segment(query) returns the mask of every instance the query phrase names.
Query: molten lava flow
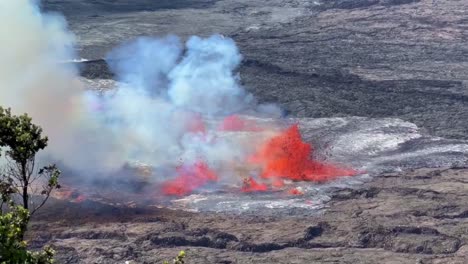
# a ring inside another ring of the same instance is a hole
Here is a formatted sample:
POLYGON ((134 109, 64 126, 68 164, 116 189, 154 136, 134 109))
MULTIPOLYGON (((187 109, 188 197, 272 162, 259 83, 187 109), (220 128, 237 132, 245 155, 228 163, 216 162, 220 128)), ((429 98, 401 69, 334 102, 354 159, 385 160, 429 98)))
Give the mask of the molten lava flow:
POLYGON ((169 195, 181 196, 189 194, 195 190, 211 182, 216 182, 218 178, 215 172, 209 168, 207 164, 203 162, 197 162, 190 166, 182 166, 177 169, 178 175, 175 179, 167 181, 162 185, 162 190, 164 194, 169 195))
POLYGON ((67 186, 62 186, 61 188, 57 190, 54 194, 54 197, 62 200, 66 200, 75 203, 80 203, 88 199, 87 198, 84 194, 83 194, 78 191, 78 190, 66 187, 67 186))
POLYGON ((307 181, 322 182, 334 179, 341 176, 349 176, 357 174, 354 170, 339 168, 333 165, 322 163, 311 159, 312 149, 311 145, 306 143, 302 140, 298 125, 293 125, 282 133, 272 138, 268 141, 251 157, 250 161, 261 166, 262 170, 261 177, 275 180, 280 179, 288 179, 296 181, 307 181))
POLYGON ((244 179, 242 190, 242 192, 260 192, 267 191, 268 189, 267 185, 256 182, 252 177, 251 177, 244 179))
POLYGON ((283 180, 278 178, 274 179, 274 180, 272 184, 274 187, 279 188, 284 187, 285 184, 283 180))
POLYGON ((292 188, 294 189, 290 189, 288 192, 289 194, 294 195, 302 195, 304 194, 301 190, 297 188, 292 188))
POLYGON ((83 202, 88 199, 85 197, 87 196, 80 194, 82 195, 80 195, 71 202, 79 203, 83 202))
POLYGON ((187 127, 187 131, 193 133, 200 133, 205 134, 206 132, 206 127, 203 119, 201 115, 197 114, 193 114, 188 121, 186 125, 187 127))
POLYGON ((261 130, 256 125, 254 122, 246 120, 236 115, 233 115, 226 117, 221 124, 220 124, 218 129, 222 131, 256 131, 261 130))

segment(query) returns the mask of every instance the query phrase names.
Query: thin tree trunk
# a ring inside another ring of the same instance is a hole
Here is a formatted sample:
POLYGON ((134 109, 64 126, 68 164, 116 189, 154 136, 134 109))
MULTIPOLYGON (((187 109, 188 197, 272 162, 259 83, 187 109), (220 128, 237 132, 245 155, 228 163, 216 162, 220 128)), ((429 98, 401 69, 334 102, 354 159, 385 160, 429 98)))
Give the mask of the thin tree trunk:
MULTIPOLYGON (((22 168, 21 174, 23 175, 21 175, 23 182, 23 191, 22 195, 23 203, 23 207, 27 210, 29 210, 29 193, 28 195, 29 180, 27 174, 26 167, 26 163, 22 163, 21 170, 22 168)), ((24 238, 27 228, 28 221, 26 220, 21 227, 21 240, 24 240, 24 238)))
POLYGON ((21 174, 23 181, 23 192, 22 196, 23 200, 23 206, 25 209, 29 209, 29 199, 28 190, 29 180, 27 176, 26 168, 26 164, 24 162, 22 165, 22 172, 21 170, 22 176, 21 174))

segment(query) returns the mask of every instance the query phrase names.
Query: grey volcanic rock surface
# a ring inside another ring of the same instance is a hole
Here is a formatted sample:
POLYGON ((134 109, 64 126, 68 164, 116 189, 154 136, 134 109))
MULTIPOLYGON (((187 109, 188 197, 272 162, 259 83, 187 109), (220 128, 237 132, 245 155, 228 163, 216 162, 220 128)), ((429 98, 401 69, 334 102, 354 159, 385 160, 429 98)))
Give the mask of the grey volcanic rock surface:
POLYGON ((163 209, 115 207, 89 201, 78 204, 73 204, 60 201, 52 201, 47 208, 39 212, 28 233, 31 246, 40 247, 49 242, 58 250, 58 263, 126 263, 159 263, 174 256, 180 250, 187 250, 187 263, 193 264, 220 263, 412 263, 455 263, 464 264, 468 259, 468 169, 450 169, 424 169, 401 173, 384 174, 357 188, 337 188, 329 192, 332 197, 325 210, 313 217, 308 217, 277 214, 273 216, 263 216, 259 214, 246 214, 238 215, 207 213, 192 213, 163 209))
MULTIPOLYGON (((233 38, 238 43, 245 58, 241 70, 242 83, 262 101, 279 102, 292 116, 307 117, 359 116, 378 117, 399 117, 426 129, 432 134, 451 138, 468 139, 468 90, 467 86, 468 72, 467 20, 468 4, 464 1, 410 0, 317 0, 313 1, 239 0, 212 1, 206 0, 178 1, 120 0, 116 1, 64 0, 46 0, 43 4, 45 9, 64 13, 78 38, 80 56, 87 59, 100 59, 117 44, 139 36, 160 36, 175 34, 185 38, 191 35, 223 34, 233 38)), ((102 60, 84 65, 83 76, 93 78, 111 78, 102 60)))

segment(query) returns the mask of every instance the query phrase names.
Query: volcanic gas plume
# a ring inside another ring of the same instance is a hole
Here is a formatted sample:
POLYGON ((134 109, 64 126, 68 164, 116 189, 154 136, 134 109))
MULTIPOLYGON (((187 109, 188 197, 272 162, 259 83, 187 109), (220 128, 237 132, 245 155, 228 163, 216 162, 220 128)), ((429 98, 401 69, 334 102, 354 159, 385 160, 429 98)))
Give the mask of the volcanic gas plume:
MULTIPOLYGON (((235 72, 243 59, 233 40, 219 35, 206 38, 192 37, 184 44, 176 35, 159 38, 140 38, 127 42, 110 52, 106 60, 117 76, 118 86, 101 94, 86 89, 79 81, 78 72, 72 64, 64 62, 74 60, 74 37, 67 29, 64 19, 58 15, 42 14, 32 0, 0 0, 0 14, 8 23, 0 23, 0 55, 2 59, 0 71, 0 104, 12 107, 15 112, 28 112, 51 138, 49 150, 41 158, 48 162, 54 161, 86 178, 112 177, 128 163, 139 162, 153 167, 148 182, 154 189, 168 195, 186 195, 203 188, 217 189, 235 185, 242 192, 265 191, 282 187, 285 180, 321 182, 355 174, 353 170, 313 160, 312 146, 302 140, 298 126, 281 119, 281 109, 271 104, 258 104, 254 97, 239 84, 240 76, 235 72), (267 117, 274 121, 267 123, 257 122, 255 117, 267 117)), ((290 191, 296 195, 300 191, 290 191)))

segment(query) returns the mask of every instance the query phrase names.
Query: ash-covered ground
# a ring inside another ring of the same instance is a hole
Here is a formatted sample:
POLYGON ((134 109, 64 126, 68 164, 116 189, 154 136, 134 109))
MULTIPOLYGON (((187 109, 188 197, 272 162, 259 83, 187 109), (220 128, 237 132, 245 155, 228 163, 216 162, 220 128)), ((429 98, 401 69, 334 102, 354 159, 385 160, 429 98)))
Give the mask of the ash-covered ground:
POLYGON ((102 59, 115 45, 137 36, 163 36, 171 33, 181 36, 222 34, 235 40, 244 57, 240 72, 243 85, 261 101, 278 103, 287 111, 288 117, 299 122, 305 139, 316 147, 318 157, 352 165, 368 174, 323 185, 304 184, 307 195, 285 199, 267 194, 237 195, 232 197, 228 194, 198 194, 174 201, 168 207, 199 212, 153 208, 149 206, 117 206, 90 201, 79 203, 54 201, 34 219, 29 236, 34 248, 50 242, 58 249, 58 263, 158 263, 177 254, 178 250, 187 249, 188 263, 466 263, 468 259, 467 141, 468 101, 468 47, 464 44, 468 34, 468 4, 463 1, 411 0, 341 0, 285 1, 207 0, 181 1, 119 0, 115 1, 67 0, 45 0, 43 9, 64 13, 78 39, 79 57, 90 61, 81 63, 82 75, 92 89, 109 89, 113 87, 112 75, 102 59))

